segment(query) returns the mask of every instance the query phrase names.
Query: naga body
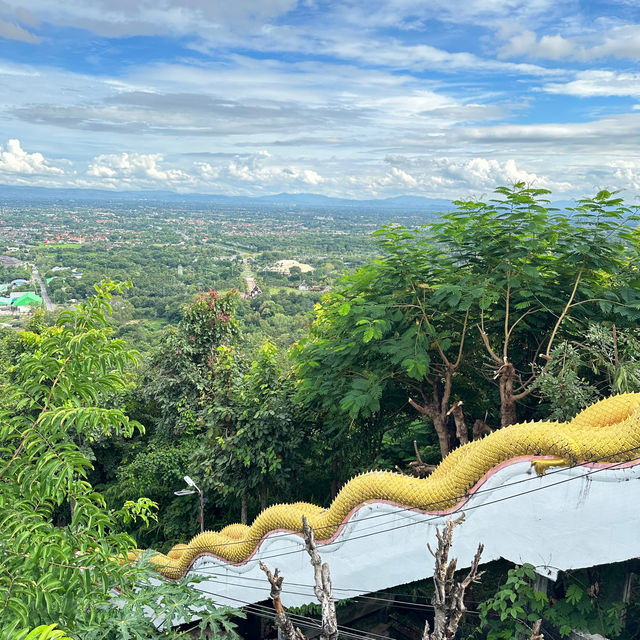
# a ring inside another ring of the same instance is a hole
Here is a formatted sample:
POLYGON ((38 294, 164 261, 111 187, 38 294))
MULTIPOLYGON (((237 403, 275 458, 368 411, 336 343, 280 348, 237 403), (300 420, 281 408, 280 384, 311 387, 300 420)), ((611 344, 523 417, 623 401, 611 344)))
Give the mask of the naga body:
POLYGON ((232 524, 217 532, 208 531, 195 536, 187 545, 177 545, 167 555, 157 554, 150 559, 166 577, 177 578, 184 574, 196 557, 204 553, 211 554, 233 563, 243 563, 255 552, 261 540, 269 533, 282 530, 300 532, 302 515, 306 516, 319 541, 331 539, 355 509, 368 501, 385 501, 431 513, 443 513, 456 507, 491 470, 515 458, 529 457, 539 474, 551 465, 571 466, 581 463, 619 464, 638 458, 640 454, 640 393, 615 395, 592 405, 567 422, 538 421, 515 424, 457 448, 446 457, 428 478, 419 479, 388 471, 375 471, 358 475, 346 483, 327 509, 307 503, 280 504, 269 507, 260 513, 251 525, 232 524))

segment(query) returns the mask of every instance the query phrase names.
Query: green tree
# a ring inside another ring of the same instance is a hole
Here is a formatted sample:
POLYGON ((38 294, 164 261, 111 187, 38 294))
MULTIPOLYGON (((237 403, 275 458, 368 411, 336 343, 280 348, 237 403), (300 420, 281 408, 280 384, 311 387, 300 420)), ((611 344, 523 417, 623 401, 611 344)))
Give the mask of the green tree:
MULTIPOLYGON (((457 209, 432 228, 432 242, 445 247, 456 270, 455 277, 441 284, 440 294, 461 302, 453 306, 458 315, 467 308, 464 292, 471 291, 474 297, 472 319, 480 334, 491 378, 496 380, 499 388, 501 427, 517 421, 516 404, 526 399, 536 387, 539 358, 550 363, 552 351, 561 335, 574 336, 585 332, 590 322, 606 319, 627 323, 635 321, 640 315, 640 295, 636 286, 638 279, 638 255, 633 226, 640 219, 615 194, 602 190, 595 197, 578 201, 578 206, 564 212, 548 208, 547 190, 529 188, 522 182, 511 187, 500 187, 496 191, 502 198, 484 202, 456 201, 457 209)), ((487 366, 476 358, 475 367, 479 374, 487 366)))
POLYGON ((268 492, 287 487, 300 464, 300 445, 304 437, 303 422, 296 419, 296 407, 292 401, 293 389, 292 377, 279 367, 277 349, 273 344, 266 342, 247 373, 241 376, 236 368, 230 377, 228 371, 234 366, 230 357, 219 359, 219 366, 225 368, 228 377, 232 378, 231 393, 217 394, 218 404, 212 403, 209 408, 209 429, 196 463, 205 487, 210 487, 222 495, 242 503, 241 521, 247 522, 247 495, 260 494, 261 508, 267 507, 268 492))
POLYGON ((176 329, 170 328, 166 330, 152 358, 145 383, 145 391, 156 403, 159 410, 158 429, 166 434, 180 434, 191 427, 190 415, 198 412, 214 381, 212 370, 218 356, 217 346, 234 344, 240 336, 239 325, 235 315, 238 298, 236 289, 222 293, 212 290, 198 294, 194 301, 186 307, 182 319, 176 329), (185 408, 188 414, 183 415, 185 408))
POLYGON ((568 420, 588 405, 604 397, 619 393, 640 392, 640 332, 636 329, 620 330, 614 325, 591 324, 586 332, 582 340, 562 341, 551 353, 551 359, 547 365, 541 368, 540 374, 537 379, 535 393, 540 396, 543 402, 543 409, 550 419, 561 420, 568 420))
MULTIPOLYGON (((136 359, 119 340, 113 340, 106 319, 112 292, 122 292, 124 286, 107 283, 98 288, 95 296, 72 310, 61 313, 56 326, 44 330, 36 349, 25 351, 2 384, 0 400, 0 543, 0 618, 7 636, 54 619, 73 638, 108 640, 157 637, 158 631, 152 620, 192 619, 193 606, 197 607, 203 625, 228 625, 225 610, 217 610, 211 601, 197 597, 185 582, 161 584, 157 589, 151 581, 153 572, 131 555, 135 548, 134 539, 121 532, 121 523, 132 518, 150 519, 152 503, 144 499, 127 503, 115 512, 107 509, 103 498, 87 480, 92 463, 69 434, 81 436, 87 441, 104 436, 128 436, 141 427, 117 407, 107 406, 114 393, 123 388, 123 372, 136 359)), ((181 636, 166 629, 165 637, 181 636)))
MULTIPOLYGON (((344 424, 335 433, 335 439, 343 440, 346 431, 360 433, 356 447, 376 441, 374 433, 388 428, 390 417, 411 402, 430 418, 438 436, 442 455, 447 455, 451 446, 447 415, 451 407, 454 378, 461 367, 468 328, 468 314, 456 318, 448 305, 440 306, 441 298, 433 286, 446 278, 454 269, 444 252, 426 240, 423 229, 413 231, 392 227, 376 233, 377 243, 384 256, 342 280, 339 286, 326 297, 318 310, 308 338, 301 341, 296 350, 298 373, 302 381, 299 392, 301 398, 325 412, 327 423, 344 424)), ((460 428, 460 438, 465 441, 466 429, 460 428)))
POLYGON ((456 202, 457 209, 433 225, 412 231, 393 225, 374 234, 381 256, 340 282, 319 307, 309 335, 296 349, 301 399, 324 413, 327 424, 341 424, 336 439, 355 433, 361 446, 385 432, 393 415, 410 407, 431 419, 444 456, 455 441, 463 443, 469 438, 465 417, 492 413, 503 427, 517 420, 516 405, 528 399, 537 387, 536 380, 552 360, 552 351, 560 340, 584 334, 590 322, 613 321, 629 326, 640 314, 637 232, 630 225, 638 219, 614 194, 603 191, 566 212, 548 208, 547 191, 520 184, 496 189, 500 198, 486 202, 456 202))

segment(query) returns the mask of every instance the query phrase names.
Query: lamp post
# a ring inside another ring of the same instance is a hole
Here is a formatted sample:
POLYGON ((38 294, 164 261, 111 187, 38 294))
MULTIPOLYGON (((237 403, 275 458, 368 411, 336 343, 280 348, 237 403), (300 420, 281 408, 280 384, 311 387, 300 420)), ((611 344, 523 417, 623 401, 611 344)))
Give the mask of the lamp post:
POLYGON ((202 491, 189 476, 184 476, 184 479, 188 486, 193 487, 193 489, 186 489, 175 491, 173 495, 180 496, 189 495, 197 493, 199 497, 199 516, 200 532, 202 533, 204 530, 204 520, 203 516, 204 506, 204 497, 202 491))

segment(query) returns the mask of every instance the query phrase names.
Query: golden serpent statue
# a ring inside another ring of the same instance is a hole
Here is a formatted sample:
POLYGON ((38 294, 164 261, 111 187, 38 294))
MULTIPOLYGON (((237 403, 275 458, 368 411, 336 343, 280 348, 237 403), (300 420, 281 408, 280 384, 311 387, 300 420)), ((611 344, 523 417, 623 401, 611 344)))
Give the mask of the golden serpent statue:
POLYGON ((472 487, 494 467, 520 456, 554 456, 532 462, 540 474, 549 466, 572 465, 581 462, 620 463, 640 457, 640 393, 629 393, 605 399, 585 409, 569 422, 532 422, 515 424, 460 447, 450 453, 428 478, 419 479, 388 471, 375 471, 359 475, 347 482, 327 509, 306 503, 280 504, 269 507, 259 514, 251 525, 232 524, 217 532, 208 531, 195 536, 188 544, 175 546, 167 555, 157 554, 150 559, 167 578, 180 578, 196 557, 203 553, 213 554, 228 561, 239 563, 248 559, 266 534, 275 530, 301 531, 301 516, 306 516, 318 540, 326 540, 332 537, 354 509, 368 501, 383 500, 433 513, 445 511, 460 503, 472 487))

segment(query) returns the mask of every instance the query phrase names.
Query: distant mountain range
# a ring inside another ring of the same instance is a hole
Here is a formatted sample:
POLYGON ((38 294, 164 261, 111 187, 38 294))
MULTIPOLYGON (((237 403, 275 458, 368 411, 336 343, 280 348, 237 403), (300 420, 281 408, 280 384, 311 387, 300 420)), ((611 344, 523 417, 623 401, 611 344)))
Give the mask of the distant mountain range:
POLYGON ((92 189, 57 188, 5 185, 0 185, 0 203, 31 202, 64 203, 99 202, 122 203, 183 203, 237 206, 261 204, 267 206, 304 207, 308 206, 331 207, 375 208, 379 209, 446 210, 451 208, 451 200, 411 196, 400 196, 383 199, 358 200, 342 198, 335 198, 317 194, 305 193, 292 194, 288 193, 255 197, 214 194, 184 194, 168 191, 111 191, 92 189))

